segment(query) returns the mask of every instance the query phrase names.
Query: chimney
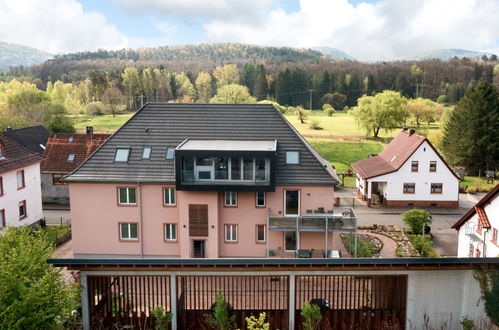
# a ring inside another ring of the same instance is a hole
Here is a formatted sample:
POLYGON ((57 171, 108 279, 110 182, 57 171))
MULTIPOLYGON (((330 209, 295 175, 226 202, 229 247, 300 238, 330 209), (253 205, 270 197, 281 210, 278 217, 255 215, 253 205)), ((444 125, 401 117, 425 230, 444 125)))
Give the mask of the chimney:
POLYGON ((402 129, 403 132, 408 130, 408 128, 404 126, 402 129))
POLYGON ((11 131, 12 129, 11 125, 10 127, 9 125, 6 129, 6 131, 11 131))
POLYGON ((409 136, 413 135, 415 132, 415 130, 414 129, 410 129, 409 132, 409 136))
POLYGON ((86 134, 89 134, 92 138, 93 134, 93 126, 86 126, 86 134))

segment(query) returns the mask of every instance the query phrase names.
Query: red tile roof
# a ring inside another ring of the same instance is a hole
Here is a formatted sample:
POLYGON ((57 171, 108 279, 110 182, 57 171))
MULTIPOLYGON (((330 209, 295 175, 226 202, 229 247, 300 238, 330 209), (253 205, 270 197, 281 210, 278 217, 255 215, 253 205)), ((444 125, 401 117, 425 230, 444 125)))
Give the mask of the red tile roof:
POLYGON ((65 174, 71 172, 77 167, 101 145, 111 135, 105 134, 75 134, 65 133, 63 134, 51 134, 47 142, 47 145, 44 154, 47 158, 41 165, 41 173, 56 173, 65 174), (71 154, 75 155, 73 161, 68 160, 71 154))
POLYGON ((38 154, 33 152, 22 146, 18 144, 6 136, 2 133, 0 133, 0 152, 2 156, 0 159, 0 173, 8 172, 9 171, 29 165, 40 162, 46 158, 38 154))
POLYGON ((487 215, 485 211, 484 207, 490 203, 499 195, 499 184, 498 184, 492 189, 477 202, 473 208, 472 208, 459 219, 452 227, 457 230, 468 220, 476 213, 478 214, 479 221, 483 229, 484 228, 490 228, 491 226, 487 215))
POLYGON ((412 135, 409 130, 403 130, 397 135, 379 155, 371 158, 365 159, 352 163, 352 166, 361 177, 365 179, 374 177, 392 172, 397 171, 427 138, 414 133, 412 135))

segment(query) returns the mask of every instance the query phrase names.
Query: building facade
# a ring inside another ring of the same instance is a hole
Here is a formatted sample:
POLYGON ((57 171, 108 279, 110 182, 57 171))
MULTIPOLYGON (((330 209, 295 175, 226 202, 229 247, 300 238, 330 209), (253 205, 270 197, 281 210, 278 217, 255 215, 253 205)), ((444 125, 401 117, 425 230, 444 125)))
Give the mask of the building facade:
POLYGON ((358 195, 367 202, 369 206, 377 204, 388 206, 416 206, 459 207, 459 179, 440 155, 426 138, 417 134, 412 130, 403 129, 380 154, 351 164, 356 172, 356 185, 358 195))
POLYGON ((323 249, 331 244, 331 236, 317 225, 321 220, 332 222, 342 216, 334 207, 334 186, 339 183, 334 170, 304 139, 272 105, 159 104, 150 102, 141 109, 80 166, 63 180, 69 184, 70 191, 74 254, 78 257, 102 257, 111 256, 140 257, 203 257, 207 258, 230 257, 266 257, 270 251, 294 251, 300 249, 323 249), (305 221, 315 222, 306 230, 305 221))
POLYGON ((43 217, 41 198, 40 177, 40 162, 45 158, 23 147, 7 137, 2 133, 0 133, 0 227, 28 225, 33 225, 41 221, 43 217))
POLYGON ((499 243, 498 239, 499 223, 499 184, 498 184, 470 209, 464 216, 451 227, 459 231, 458 251, 458 257, 464 258, 467 257, 499 257, 499 243))

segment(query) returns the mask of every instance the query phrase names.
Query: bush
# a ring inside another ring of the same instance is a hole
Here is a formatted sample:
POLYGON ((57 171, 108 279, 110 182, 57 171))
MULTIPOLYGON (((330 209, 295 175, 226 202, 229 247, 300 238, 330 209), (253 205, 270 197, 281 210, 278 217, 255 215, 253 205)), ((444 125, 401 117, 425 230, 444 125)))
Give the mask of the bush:
POLYGON ((470 194, 474 194, 478 192, 480 190, 478 189, 480 188, 471 186, 467 188, 466 191, 466 192, 470 194))
POLYGON ((320 307, 314 304, 310 304, 309 302, 305 302, 303 306, 301 311, 301 315, 304 317, 305 321, 302 325, 304 330, 312 330, 319 329, 319 328, 322 318, 320 307))
POLYGON ((89 115, 94 116, 103 115, 104 113, 104 104, 103 106, 102 102, 90 102, 92 103, 88 103, 85 107, 85 113, 89 115))
POLYGON ((303 108, 299 107, 296 109, 296 113, 298 118, 302 124, 305 123, 305 120, 308 119, 308 116, 306 112, 303 108))
POLYGON ((323 103, 322 110, 325 111, 329 109, 332 109, 333 108, 330 104, 326 103, 324 105, 323 103))
POLYGON ((266 317, 266 312, 261 312, 258 318, 254 317, 256 316, 246 317, 247 330, 270 330, 270 324, 267 322, 265 322, 266 317))
POLYGON ((405 224, 409 226, 412 234, 422 234, 423 230, 423 226, 431 224, 431 217, 430 213, 424 210, 414 209, 405 212, 402 214, 402 218, 405 224))
POLYGON ((0 329, 48 329, 60 327, 64 327, 64 323, 73 321, 72 311, 78 309, 79 299, 79 286, 66 283, 60 268, 55 268, 47 263, 45 259, 52 258, 53 246, 47 239, 45 231, 36 231, 24 226, 21 227, 7 227, 0 236, 0 305, 2 310, 0 314, 0 329))
POLYGON ((216 292, 215 302, 212 314, 204 314, 206 322, 212 329, 221 330, 228 330, 235 329, 235 316, 229 316, 229 305, 226 301, 224 296, 220 292, 216 292))
POLYGON ((328 117, 332 117, 335 112, 335 109, 331 107, 331 108, 326 109, 325 111, 328 117))
POLYGON ((473 330, 474 328, 474 324, 473 320, 470 319, 466 317, 463 317, 460 322, 463 328, 463 330, 473 330))
POLYGON ((168 312, 166 314, 162 306, 158 306, 152 310, 152 313, 155 319, 154 329, 157 330, 167 330, 171 321, 172 317, 172 314, 168 312))
POLYGON ((412 242, 417 252, 423 257, 435 257, 438 256, 434 253, 433 248, 433 243, 431 240, 423 239, 422 235, 415 235, 413 238, 412 242))
POLYGON ((495 326, 499 326, 499 269, 484 269, 480 268, 475 271, 474 276, 479 283, 483 301, 484 299, 484 308, 487 315, 491 320, 495 326))
POLYGON ((309 128, 311 129, 318 130, 322 130, 322 126, 321 128, 320 123, 318 119, 313 119, 310 123, 310 124, 309 128))

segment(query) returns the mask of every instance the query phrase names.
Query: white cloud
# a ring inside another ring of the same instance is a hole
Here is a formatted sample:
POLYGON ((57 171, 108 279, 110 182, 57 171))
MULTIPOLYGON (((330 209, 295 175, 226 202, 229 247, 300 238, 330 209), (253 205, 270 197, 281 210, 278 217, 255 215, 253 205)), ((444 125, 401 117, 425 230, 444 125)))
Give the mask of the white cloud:
POLYGON ((207 41, 233 41, 269 45, 295 46, 299 47, 324 46, 339 48, 362 60, 376 60, 391 59, 414 54, 433 49, 454 48, 461 48, 474 50, 497 49, 496 41, 499 35, 499 0, 383 0, 373 4, 365 2, 353 7, 347 0, 300 0, 300 12, 288 13, 280 9, 269 10, 261 20, 256 24, 215 19, 204 25, 207 41))
POLYGON ((119 32, 115 26, 107 22, 106 18, 102 14, 95 12, 85 12, 80 3, 73 0, 0 0, 0 40, 8 42, 23 44, 53 53, 71 52, 85 50, 94 50, 99 48, 114 49, 122 48, 127 46, 127 38, 119 32))
POLYGON ((177 17, 184 20, 197 19, 219 19, 225 21, 241 21, 248 22, 257 20, 267 12, 267 10, 277 3, 277 0, 252 0, 250 1, 244 0, 152 0, 112 0, 115 4, 131 14, 160 14, 164 16, 177 17))

